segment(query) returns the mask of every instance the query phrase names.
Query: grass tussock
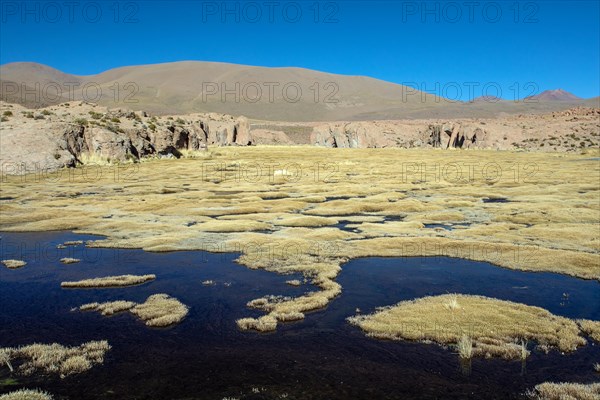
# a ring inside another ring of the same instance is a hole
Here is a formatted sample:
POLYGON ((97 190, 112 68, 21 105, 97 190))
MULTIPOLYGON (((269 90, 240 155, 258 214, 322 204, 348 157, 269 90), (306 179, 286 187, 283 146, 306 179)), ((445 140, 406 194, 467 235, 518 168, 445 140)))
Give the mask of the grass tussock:
POLYGON ((277 324, 277 319, 270 315, 266 315, 259 318, 246 318, 238 319, 236 322, 238 326, 241 330, 254 330, 260 332, 268 332, 276 330, 277 324))
POLYGON ((176 299, 164 294, 156 294, 151 296, 143 303, 136 305, 132 308, 129 311, 144 321, 147 326, 156 327, 164 327, 179 323, 186 317, 189 311, 187 307, 176 299))
POLYGON ((577 321, 582 331, 596 341, 600 343, 600 321, 586 320, 581 319, 577 321))
POLYGON ((213 158, 213 153, 207 150, 194 150, 182 149, 180 150, 179 150, 182 156, 182 158, 187 159, 197 159, 208 160, 213 158))
POLYGON ((112 301, 114 302, 96 303, 98 302, 90 303, 86 304, 79 307, 80 311, 99 311, 102 315, 107 316, 113 315, 113 314, 130 310, 138 304, 130 301, 112 301))
POLYGON ((0 396, 0 400, 53 400, 53 397, 49 393, 38 390, 20 389, 21 390, 14 391, 0 396))
POLYGON ((18 372, 24 375, 30 375, 37 372, 49 374, 57 374, 62 378, 75 374, 81 373, 91 369, 93 365, 103 363, 105 353, 110 350, 111 346, 105 341, 93 341, 74 347, 67 347, 56 343, 48 345, 46 344, 35 344, 23 346, 13 349, 1 349, 9 354, 9 361, 15 361, 15 363, 19 363, 18 372))
POLYGON ((286 283, 287 284, 291 286, 301 286, 302 284, 302 282, 300 280, 296 279, 292 280, 287 280, 286 283))
POLYGON ((79 259, 67 257, 59 259, 61 260, 59 261, 64 264, 69 264, 78 263, 82 260, 79 259))
POLYGON ((135 275, 130 275, 112 276, 95 278, 78 281, 68 281, 60 283, 62 288, 99 288, 124 287, 138 285, 151 281, 156 279, 156 275, 152 274, 139 276, 135 275))
POLYGON ((320 227, 337 224, 339 220, 332 218, 312 216, 300 216, 294 217, 284 218, 279 220, 275 220, 273 223, 278 226, 295 227, 320 227))
POLYGON ((113 164, 110 158, 97 153, 91 153, 82 153, 79 158, 83 165, 94 166, 108 166, 113 164))
POLYGON ((528 392, 528 396, 532 399, 537 400, 596 400, 600 398, 600 383, 587 384, 571 383, 559 383, 547 382, 535 386, 534 390, 528 392))
POLYGON ((457 347, 459 355, 461 359, 471 359, 473 355, 473 346, 472 339, 466 335, 462 335, 460 339, 457 344, 457 347))
POLYGON ((14 369, 10 361, 12 352, 13 352, 13 349, 9 348, 0 348, 0 367, 6 365, 12 373, 14 369))
POLYGON ((10 269, 17 269, 22 267, 26 265, 27 264, 25 261, 19 260, 9 259, 7 260, 3 260, 2 263, 4 266, 10 269))
POLYGON ((463 295, 441 295, 403 302, 370 315, 362 315, 349 318, 349 322, 360 327, 370 336, 375 338, 399 340, 431 341, 444 345, 456 345, 461 357, 470 358, 470 356, 497 357, 508 359, 525 358, 529 353, 523 340, 534 340, 545 348, 556 348, 564 352, 572 351, 586 343, 585 339, 579 335, 580 332, 576 323, 566 318, 556 316, 541 308, 479 296, 463 295))
POLYGON ((102 303, 93 303, 82 305, 80 311, 97 311, 104 315, 108 316, 120 312, 128 311, 144 321, 147 326, 154 327, 164 327, 180 323, 187 315, 189 311, 188 307, 176 299, 171 297, 166 294, 156 294, 147 298, 145 302, 140 304, 128 301, 117 301, 102 303))
POLYGON ((264 222, 249 220, 222 220, 213 220, 201 223, 195 226, 198 230, 209 232, 222 233, 245 232, 267 230, 272 226, 264 222))

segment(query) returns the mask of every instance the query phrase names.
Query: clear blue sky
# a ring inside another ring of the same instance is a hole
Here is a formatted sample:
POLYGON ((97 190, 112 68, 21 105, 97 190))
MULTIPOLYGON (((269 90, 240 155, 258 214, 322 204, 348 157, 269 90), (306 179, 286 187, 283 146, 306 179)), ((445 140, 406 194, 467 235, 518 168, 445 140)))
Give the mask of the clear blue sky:
POLYGON ((81 75, 95 74, 119 66, 186 60, 218 61, 263 66, 295 66, 336 73, 369 76, 398 83, 426 83, 424 89, 432 91, 447 89, 446 96, 454 98, 456 85, 461 88, 461 99, 468 98, 470 81, 480 83, 474 94, 481 95, 481 85, 488 83, 500 85, 502 97, 513 99, 518 86, 520 98, 531 93, 527 83, 532 81, 539 90, 562 88, 584 98, 600 96, 600 9, 598 1, 444 1, 423 3, 419 1, 268 1, 232 2, 192 0, 184 1, 100 1, 72 0, 78 5, 70 7, 67 0, 32 2, 2 0, 0 62, 31 61, 46 64, 66 72, 81 75))

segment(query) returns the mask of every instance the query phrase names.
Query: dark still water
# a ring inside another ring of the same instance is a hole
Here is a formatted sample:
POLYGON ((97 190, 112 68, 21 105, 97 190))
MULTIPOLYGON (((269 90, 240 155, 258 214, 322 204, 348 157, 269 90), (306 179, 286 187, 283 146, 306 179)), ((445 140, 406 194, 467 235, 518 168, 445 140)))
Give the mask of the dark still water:
POLYGON ((345 265, 338 279, 344 292, 324 310, 308 314, 304 321, 284 325, 272 334, 239 332, 234 322, 237 318, 262 314, 245 308, 246 301, 268 294, 295 296, 315 288, 308 285, 293 288, 284 282, 299 276, 281 276, 263 271, 252 271, 233 262, 238 255, 200 252, 149 253, 138 250, 88 249, 81 245, 58 250, 55 246, 69 240, 90 240, 98 237, 61 232, 2 234, 0 259, 19 258, 29 262, 24 268, 12 271, 0 266, 0 347, 25 345, 35 342, 77 345, 90 340, 108 340, 113 347, 103 364, 85 373, 63 379, 45 376, 23 377, 11 374, 6 366, 0 366, 0 394, 22 387, 41 388, 55 395, 56 399, 86 400, 107 399, 281 399, 493 399, 520 398, 526 389, 547 380, 590 382, 600 379, 591 366, 600 360, 600 346, 591 344, 569 355, 532 353, 523 372, 521 361, 473 360, 471 376, 462 375, 456 354, 435 345, 371 340, 344 320, 359 308, 365 312, 406 299, 453 292, 485 295, 544 307, 556 314, 576 318, 600 319, 600 283, 553 274, 512 271, 483 263, 447 258, 374 258, 354 260, 345 265), (141 302, 154 293, 166 293, 177 298, 190 307, 190 314, 180 325, 165 329, 150 329, 128 313, 107 318, 95 313, 70 312, 71 308, 90 302, 124 299, 141 302), (158 275, 156 281, 130 288, 112 289, 60 289, 61 281, 112 275, 150 273, 158 275), (82 258, 81 263, 66 265, 58 262, 61 257, 82 258), (204 280, 214 280, 214 286, 201 285, 204 280))

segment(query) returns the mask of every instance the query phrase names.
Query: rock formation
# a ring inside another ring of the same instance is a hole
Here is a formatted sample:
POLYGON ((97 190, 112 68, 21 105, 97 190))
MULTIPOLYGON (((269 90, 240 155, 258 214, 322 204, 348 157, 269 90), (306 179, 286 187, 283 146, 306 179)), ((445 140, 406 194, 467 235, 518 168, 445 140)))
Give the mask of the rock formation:
POLYGON ((474 148, 509 150, 590 152, 597 151, 600 139, 600 108, 578 107, 563 111, 540 115, 501 116, 488 119, 424 120, 393 120, 325 123, 255 122, 252 130, 247 118, 214 113, 167 116, 150 116, 146 112, 107 108, 84 102, 69 102, 39 110, 30 110, 19 105, 0 102, 1 123, 0 128, 0 174, 22 174, 39 170, 48 171, 64 167, 74 167, 85 162, 113 162, 136 161, 145 157, 159 157, 178 158, 187 152, 202 151, 214 146, 279 145, 303 144, 334 148, 384 148, 388 147, 409 148, 469 149, 474 148))
POLYGON ((249 145, 253 144, 248 121, 245 117, 235 117, 219 114, 194 114, 177 117, 151 117, 146 113, 119 109, 113 110, 87 103, 71 102, 34 112, 15 104, 1 103, 2 115, 0 161, 2 165, 2 173, 25 173, 38 169, 49 170, 81 164, 85 156, 112 162, 136 161, 144 157, 180 157, 183 151, 204 151, 210 146, 249 145))
POLYGON ((459 123, 457 124, 429 125, 428 130, 429 133, 427 143, 435 148, 442 148, 446 149, 451 148, 471 148, 476 147, 479 141, 483 141, 486 135, 485 131, 479 127, 465 126, 459 123))

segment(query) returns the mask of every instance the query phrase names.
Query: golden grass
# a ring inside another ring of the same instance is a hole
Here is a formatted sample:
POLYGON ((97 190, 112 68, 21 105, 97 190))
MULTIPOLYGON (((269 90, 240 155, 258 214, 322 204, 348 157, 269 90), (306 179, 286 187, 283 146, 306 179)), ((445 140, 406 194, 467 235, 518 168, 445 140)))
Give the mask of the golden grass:
POLYGON ((287 284, 291 286, 301 286, 302 284, 302 282, 300 280, 296 279, 292 280, 287 280, 286 283, 287 284))
POLYGON ((79 158, 81 162, 85 165, 106 166, 111 165, 111 161, 109 157, 104 156, 98 153, 82 153, 79 158))
POLYGON ((128 286, 139 285, 156 279, 156 275, 152 274, 139 276, 133 275, 110 276, 88 279, 77 281, 68 281, 60 283, 62 288, 96 288, 119 287, 124 287, 128 286))
POLYGON ((82 311, 97 311, 106 316, 109 316, 119 312, 129 311, 145 322, 146 325, 152 327, 164 327, 180 323, 187 315, 189 311, 188 307, 176 299, 164 294, 156 294, 147 298, 145 302, 140 304, 129 301, 117 301, 102 303, 91 303, 83 305, 79 308, 82 311))
POLYGON ((473 346, 472 339, 466 335, 462 335, 457 344, 457 347, 460 358, 465 359, 471 359, 473 355, 473 346))
POLYGON ((212 220, 194 226, 195 229, 208 232, 241 232, 265 230, 269 229, 272 226, 263 222, 248 220, 212 220))
POLYGON ((541 308, 479 296, 463 295, 442 295, 401 302, 394 306, 383 309, 371 315, 362 315, 349 318, 349 322, 360 327, 371 337, 383 339, 427 341, 431 341, 444 345, 457 345, 461 357, 468 355, 511 359, 524 358, 528 354, 524 344, 516 344, 521 340, 534 340, 546 348, 556 348, 564 352, 573 351, 587 342, 579 335, 580 331, 576 323, 566 318, 556 316, 541 308), (472 351, 469 345, 472 341, 472 351))
POLYGON ((309 216, 293 216, 281 219, 273 221, 273 224, 277 226, 296 227, 319 227, 337 224, 339 220, 332 218, 319 217, 309 216))
POLYGON ((213 154, 211 151, 205 150, 194 150, 182 149, 178 151, 181 153, 181 154, 183 158, 190 159, 203 159, 207 160, 213 158, 213 154))
POLYGON ((261 332, 265 332, 274 331, 277 326, 277 319, 270 315, 266 315, 256 319, 254 318, 246 318, 238 319, 236 322, 238 326, 241 330, 253 330, 261 332))
POLYGON ((113 315, 113 314, 130 310, 138 304, 130 301, 121 301, 114 301, 110 302, 100 303, 95 302, 86 304, 79 307, 80 311, 99 311, 102 315, 107 316, 113 315))
POLYGON ((20 390, 14 391, 4 395, 0 395, 0 400, 53 400, 53 397, 49 393, 37 390, 21 389, 20 390))
POLYGON ((82 260, 78 259, 69 257, 64 257, 66 258, 61 258, 60 261, 61 263, 68 264, 78 263, 82 260))
POLYGON ((4 366, 5 364, 12 373, 14 369, 10 361, 11 355, 13 351, 12 349, 8 348, 0 348, 0 367, 4 366))
POLYGON ((577 320, 577 322, 581 328, 582 331, 596 341, 600 343, 600 321, 596 321, 588 320, 580 319, 582 320, 577 320))
POLYGON ((571 383, 559 383, 547 382, 535 386, 535 390, 527 392, 529 397, 536 400, 596 400, 600 398, 600 383, 587 384, 571 383))
MULTIPOLYGON (((93 247, 139 248, 151 251, 204 250, 222 252, 241 252, 239 262, 251 268, 259 268, 283 274, 300 273, 317 283, 318 290, 278 304, 268 313, 279 322, 327 305, 341 290, 335 280, 342 264, 352 258, 375 256, 448 256, 493 263, 511 269, 560 273, 586 279, 600 279, 600 239, 597 234, 600 212, 598 179, 599 164, 580 155, 501 152, 481 150, 447 152, 418 149, 326 149, 311 147, 259 147, 221 148, 207 159, 154 160, 133 165, 87 167, 53 173, 41 180, 39 176, 5 177, 2 186, 17 199, 3 207, 0 231, 37 231, 65 229, 107 237, 86 245, 93 247), (423 224, 460 222, 471 224, 448 231, 423 228, 423 224), (340 220, 350 220, 357 232, 342 231, 333 226, 340 220), (464 166, 462 176, 443 172, 448 165, 464 166), (483 203, 487 198, 507 198, 509 203, 483 203), (396 216, 404 220, 383 221, 384 216, 396 216), (264 165, 261 173, 255 175, 256 165, 264 165), (274 174, 274 170, 294 172, 274 174)), ((263 320, 263 327, 274 326, 263 320)), ((521 351, 515 343, 515 355, 521 351)))
POLYGON ((62 378, 75 374, 81 373, 91 369, 93 365, 103 363, 105 353, 110 350, 111 346, 105 341, 91 341, 75 347, 67 347, 56 343, 48 345, 46 344, 35 344, 23 346, 15 349, 2 349, 10 355, 10 360, 18 360, 21 364, 18 369, 18 372, 24 375, 30 375, 36 372, 51 374, 58 374, 62 378))
POLYGON ((135 307, 130 311, 146 322, 147 326, 161 327, 179 323, 186 317, 189 311, 188 307, 177 300, 165 294, 157 294, 151 296, 143 303, 135 307))
POLYGON ((27 264, 26 262, 21 260, 7 259, 8 260, 3 260, 2 263, 4 266, 10 269, 17 269, 22 267, 26 265, 27 264))

